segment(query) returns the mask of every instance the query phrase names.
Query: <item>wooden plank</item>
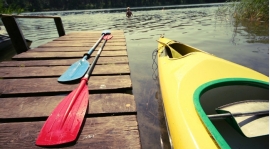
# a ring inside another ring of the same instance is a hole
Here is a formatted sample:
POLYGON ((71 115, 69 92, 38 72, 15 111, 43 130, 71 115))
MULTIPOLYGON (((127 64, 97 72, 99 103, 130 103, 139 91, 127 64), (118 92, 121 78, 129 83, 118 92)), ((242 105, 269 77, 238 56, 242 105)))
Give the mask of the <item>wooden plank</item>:
MULTIPOLYGON (((0 62, 0 67, 26 67, 43 66, 69 66, 79 60, 81 59, 60 59, 58 60, 41 60, 23 61, 6 61, 0 62)), ((128 64, 128 57, 126 56, 122 57, 100 57, 97 62, 97 65, 106 64, 128 64)), ((88 61, 91 63, 94 59, 96 57, 91 57, 88 61)))
MULTIPOLYGON (((56 94, 57 93, 59 94, 65 92, 69 92, 77 88, 78 84, 62 84, 57 82, 57 78, 35 78, 31 79, 4 79, 0 80, 0 95, 10 95, 14 94, 19 95, 17 94, 45 93, 52 93, 56 94)), ((101 91, 108 92, 111 90, 127 89, 131 89, 132 88, 130 76, 128 75, 120 75, 118 76, 91 76, 88 82, 88 87, 90 91, 101 91)))
MULTIPOLYGON (((99 34, 100 35, 96 34, 98 35, 86 34, 75 34, 71 35, 69 34, 62 37, 76 39, 76 38, 80 38, 93 39, 97 40, 102 36, 99 34)), ((120 35, 110 34, 114 37, 112 38, 113 40, 118 39, 125 39, 125 36, 124 35, 120 35)))
MULTIPOLYGON (((14 78, 33 77, 58 77, 62 75, 69 67, 70 66, 54 66, 50 67, 4 67, 0 69, 0 78, 4 79, 7 78, 14 78)), ((117 64, 119 65, 112 64, 108 64, 106 65, 96 65, 92 73, 92 75, 123 75, 130 74, 129 65, 127 64, 117 64)))
MULTIPOLYGON (((65 37, 76 38, 80 38, 78 37, 82 38, 86 38, 89 37, 90 39, 90 37, 98 40, 101 36, 100 34, 92 35, 94 34, 85 34, 80 33, 76 34, 71 34, 73 35, 69 34, 65 35, 65 37)), ((115 39, 123 39, 126 37, 123 35, 110 34, 114 36, 112 37, 115 39)))
MULTIPOLYGON (((69 33, 64 36, 77 37, 93 37, 97 38, 101 37, 101 31, 100 33, 86 32, 71 32, 73 33, 69 33)), ((121 33, 112 33, 110 34, 117 38, 125 38, 125 35, 121 33)))
MULTIPOLYGON (((70 42, 72 41, 74 43, 90 43, 95 44, 98 40, 98 38, 93 38, 89 39, 80 37, 72 38, 67 38, 69 37, 65 38, 67 40, 64 40, 61 38, 54 39, 54 40, 50 42, 62 42, 67 43, 65 42, 70 42)), ((122 39, 115 39, 113 36, 111 39, 107 40, 107 43, 105 44, 109 43, 107 44, 111 43, 109 44, 116 43, 123 43, 124 41, 124 44, 126 40, 124 38, 122 39)), ((101 40, 100 43, 102 43, 106 40, 101 40)))
MULTIPOLYGON (((85 52, 42 52, 42 54, 39 52, 31 51, 27 51, 29 52, 25 52, 18 55, 16 55, 12 58, 13 60, 24 59, 29 59, 27 60, 34 59, 55 59, 72 58, 82 58, 84 53, 87 53, 85 52)), ((108 57, 123 56, 127 56, 127 51, 102 51, 100 57, 108 57)), ((94 51, 92 55, 90 56, 92 57, 96 55, 97 51, 94 51)))
MULTIPOLYGON (((64 36, 68 37, 66 36, 71 37, 78 37, 89 38, 87 37, 92 38, 97 38, 101 37, 101 33, 93 33, 81 32, 77 32, 79 33, 71 32, 73 33, 69 33, 64 36)), ((112 33, 110 34, 116 38, 125 38, 125 35, 120 33, 112 33)))
MULTIPOLYGON (((99 38, 87 37, 89 38, 85 37, 70 37, 62 36, 62 37, 52 40, 55 41, 74 41, 76 42, 80 41, 84 42, 95 43, 98 39, 99 38)), ((126 42, 125 38, 121 38, 113 37, 113 38, 107 41, 107 43, 116 42, 126 42)))
MULTIPOLYGON (((29 97, 7 98, 0 98, 0 120, 3 121, 8 118, 27 118, 44 117, 48 117, 54 109, 66 96, 41 96, 37 97, 29 97)), ((88 114, 94 114, 113 113, 136 112, 136 104, 133 95, 128 94, 116 93, 111 94, 89 94, 89 101, 88 114)))
MULTIPOLYGON (((86 47, 84 46, 88 47, 92 47, 95 43, 96 42, 89 43, 91 42, 85 42, 79 41, 77 42, 73 41, 75 42, 71 41, 73 42, 69 41, 51 41, 53 42, 49 42, 38 47, 86 47)), ((126 46, 126 43, 124 42, 110 42, 106 43, 106 46, 126 46)))
MULTIPOLYGON (((136 120, 136 115, 129 115, 127 116, 120 116, 100 117, 86 118, 86 120, 82 127, 82 130, 80 134, 76 143, 70 144, 64 148, 130 148, 137 149, 141 148, 137 121, 136 120)), ((0 124, 0 148, 41 148, 35 145, 35 141, 45 121, 41 121, 39 122, 32 122, 10 123, 4 123, 0 124)))
MULTIPOLYGON (((68 33, 68 35, 74 35, 85 34, 90 35, 88 34, 92 35, 96 35, 94 34, 98 35, 102 35, 100 34, 104 31, 96 31, 92 30, 94 31, 82 31, 84 32, 80 31, 73 31, 68 33)), ((109 30, 111 34, 124 35, 124 31, 122 30, 109 30)))
MULTIPOLYGON (((73 36, 64 36, 60 37, 56 39, 53 40, 55 41, 59 41, 64 40, 62 41, 67 40, 89 40, 93 41, 96 40, 96 41, 101 37, 86 36, 77 36, 79 37, 73 36)), ((115 41, 126 41, 125 37, 123 36, 114 36, 113 34, 113 38, 110 40, 115 41)))
MULTIPOLYGON (((75 52, 79 51, 88 52, 90 50, 91 46, 87 47, 44 47, 40 46, 40 47, 29 50, 30 51, 49 52, 47 51, 56 52, 62 51, 65 52, 75 52)), ((116 51, 120 50, 118 51, 125 50, 126 52, 127 48, 126 46, 105 46, 103 49, 103 51, 116 51)), ((103 45, 98 45, 96 49, 94 50, 99 50, 99 48, 103 45)))

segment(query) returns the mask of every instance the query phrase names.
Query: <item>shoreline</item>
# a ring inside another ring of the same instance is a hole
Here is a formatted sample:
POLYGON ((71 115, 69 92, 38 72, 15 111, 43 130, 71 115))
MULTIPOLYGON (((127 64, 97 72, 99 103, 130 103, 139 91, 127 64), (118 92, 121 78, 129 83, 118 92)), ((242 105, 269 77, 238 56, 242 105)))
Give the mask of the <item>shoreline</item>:
MULTIPOLYGON (((62 14, 63 13, 76 13, 81 14, 77 12, 79 12, 83 11, 83 13, 88 12, 94 13, 101 12, 107 13, 109 12, 113 12, 126 11, 126 8, 108 8, 104 9, 90 9, 72 10, 53 10, 49 11, 33 12, 25 12, 20 14, 26 15, 30 15, 28 14, 35 15, 47 15, 51 14, 53 15, 57 13, 59 13, 58 15, 62 14)), ((187 8, 210 7, 223 5, 226 3, 205 3, 201 4, 189 4, 177 5, 159 6, 154 6, 136 7, 131 7, 131 10, 134 11, 140 11, 157 10, 161 10, 162 8, 169 9, 187 8)))

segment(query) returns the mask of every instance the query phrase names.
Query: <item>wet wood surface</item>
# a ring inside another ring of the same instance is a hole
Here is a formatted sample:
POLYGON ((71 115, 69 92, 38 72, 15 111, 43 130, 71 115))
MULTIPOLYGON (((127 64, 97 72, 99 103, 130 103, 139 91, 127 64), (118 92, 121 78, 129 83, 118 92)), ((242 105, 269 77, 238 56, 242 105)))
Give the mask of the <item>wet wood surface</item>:
MULTIPOLYGON (((57 81, 58 77, 69 68, 70 65, 78 61, 82 58, 101 36, 101 31, 87 31, 85 32, 73 32, 20 54, 14 56, 11 61, 0 62, 0 148, 41 148, 35 145, 35 141, 42 126, 47 118, 58 104, 63 99, 73 90, 78 86, 79 80, 68 84, 62 84, 57 81)), ((89 98, 88 110, 85 117, 85 121, 81 128, 80 134, 75 142, 68 144, 57 146, 57 148, 141 148, 140 143, 140 138, 138 129, 136 104, 132 92, 132 84, 130 76, 130 71, 124 32, 119 30, 111 32, 114 37, 107 42, 88 82, 89 98)), ((97 47, 88 61, 92 63, 99 49, 104 41, 102 41, 97 47)))

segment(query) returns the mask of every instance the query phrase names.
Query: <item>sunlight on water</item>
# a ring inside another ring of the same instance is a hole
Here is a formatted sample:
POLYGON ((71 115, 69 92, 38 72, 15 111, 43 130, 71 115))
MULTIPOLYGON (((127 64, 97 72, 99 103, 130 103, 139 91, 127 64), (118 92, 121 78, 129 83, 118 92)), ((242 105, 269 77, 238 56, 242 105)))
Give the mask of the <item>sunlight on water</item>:
MULTIPOLYGON (((218 7, 206 7, 204 8, 174 9, 139 11, 133 11, 134 16, 128 20, 125 16, 125 11, 108 13, 98 12, 94 13, 86 11, 74 12, 58 12, 48 13, 45 15, 56 15, 61 16, 66 33, 74 31, 81 31, 96 30, 100 31, 108 29, 113 30, 124 30, 127 42, 127 47, 133 87, 133 91, 137 105, 139 126, 142 146, 144 148, 168 148, 169 146, 165 124, 162 103, 159 90, 158 82, 152 79, 153 75, 152 64, 152 53, 157 47, 157 40, 162 33, 165 37, 173 39, 211 53, 217 56, 251 68, 264 74, 269 76, 269 34, 268 25, 261 23, 253 25, 242 23, 234 23, 231 17, 227 16, 216 16, 214 12, 218 7)), ((33 40, 32 47, 33 48, 57 38, 58 34, 53 19, 18 19, 23 33, 27 39, 33 40)))

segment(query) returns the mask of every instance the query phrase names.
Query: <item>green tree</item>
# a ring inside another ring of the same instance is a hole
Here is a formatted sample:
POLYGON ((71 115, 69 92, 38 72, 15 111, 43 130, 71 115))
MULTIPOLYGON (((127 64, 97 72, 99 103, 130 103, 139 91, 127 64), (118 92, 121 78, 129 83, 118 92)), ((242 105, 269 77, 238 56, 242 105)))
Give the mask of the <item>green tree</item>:
POLYGON ((16 13, 18 14, 24 11, 23 9, 14 4, 8 4, 6 0, 0 0, 0 14, 9 14, 16 13))

